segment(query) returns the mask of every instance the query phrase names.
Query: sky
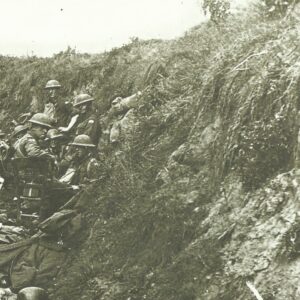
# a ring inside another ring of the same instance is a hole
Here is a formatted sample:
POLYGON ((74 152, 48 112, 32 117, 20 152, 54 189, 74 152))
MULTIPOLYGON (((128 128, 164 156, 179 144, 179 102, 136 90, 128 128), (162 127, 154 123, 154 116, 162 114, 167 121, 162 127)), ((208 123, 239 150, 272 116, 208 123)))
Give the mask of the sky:
MULTIPOLYGON (((0 54, 7 55, 21 56, 25 55, 50 56, 61 51, 66 50, 68 46, 75 48, 77 52, 99 53, 128 43, 133 36, 142 39, 158 38, 163 39, 170 39, 183 35, 185 31, 202 22, 205 18, 201 9, 200 0, 0 0, 0 54)), ((248 0, 238 0, 244 2, 248 0)))

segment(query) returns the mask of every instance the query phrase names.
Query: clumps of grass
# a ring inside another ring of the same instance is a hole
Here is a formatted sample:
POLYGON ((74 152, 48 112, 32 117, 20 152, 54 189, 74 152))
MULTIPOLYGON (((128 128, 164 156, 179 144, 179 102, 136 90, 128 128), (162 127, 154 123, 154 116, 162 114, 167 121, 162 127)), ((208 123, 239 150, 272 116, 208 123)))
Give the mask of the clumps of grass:
MULTIPOLYGON (((298 94, 300 69, 298 64, 299 50, 295 42, 299 39, 294 29, 277 21, 270 23, 261 23, 253 17, 244 20, 232 17, 216 28, 209 23, 196 28, 177 41, 134 41, 128 45, 100 55, 77 54, 70 49, 50 59, 27 58, 14 60, 2 58, 10 71, 1 70, 5 79, 0 85, 0 93, 3 103, 12 111, 16 103, 8 101, 17 95, 21 110, 30 102, 31 88, 41 86, 40 90, 34 88, 37 97, 43 99, 42 88, 50 76, 61 81, 64 88, 63 96, 68 97, 75 91, 85 90, 96 96, 99 110, 105 118, 112 99, 117 96, 126 97, 138 90, 145 89, 139 107, 135 109, 133 116, 136 123, 116 147, 107 142, 101 149, 110 170, 109 180, 98 186, 89 197, 92 203, 86 213, 85 242, 70 255, 69 267, 59 279, 56 295, 58 299, 78 299, 85 294, 95 298, 104 296, 103 285, 113 299, 197 299, 197 295, 206 295, 204 290, 209 283, 211 272, 222 272, 223 263, 219 253, 225 243, 218 241, 218 236, 203 239, 204 228, 200 228, 209 208, 213 206, 213 196, 219 192, 220 184, 231 172, 237 173, 247 190, 256 189, 268 178, 293 165, 293 151, 296 141, 295 126, 299 100, 298 94), (163 168, 172 174, 170 182, 156 183, 156 176, 163 168), (202 134, 208 125, 219 123, 211 131, 212 142, 204 143, 202 134), (172 154, 182 145, 187 145, 184 159, 174 160, 172 154), (112 292, 115 281, 122 286, 121 290, 112 292), (190 153, 203 147, 203 151, 190 153), (171 161, 173 168, 167 168, 171 161), (17 86, 21 80, 21 89, 17 86)), ((224 288, 214 298, 231 299, 235 287, 244 292, 244 280, 239 278, 224 288)), ((225 203, 224 211, 231 208, 225 203)))
POLYGON ((246 188, 255 188, 260 187, 261 183, 281 170, 287 170, 290 166, 290 161, 293 150, 292 144, 294 136, 294 130, 287 125, 286 121, 288 116, 277 115, 273 119, 269 120, 262 119, 254 122, 248 127, 242 127, 239 138, 239 145, 237 149, 236 156, 234 164, 236 165, 246 188), (252 173, 252 177, 248 175, 252 173))

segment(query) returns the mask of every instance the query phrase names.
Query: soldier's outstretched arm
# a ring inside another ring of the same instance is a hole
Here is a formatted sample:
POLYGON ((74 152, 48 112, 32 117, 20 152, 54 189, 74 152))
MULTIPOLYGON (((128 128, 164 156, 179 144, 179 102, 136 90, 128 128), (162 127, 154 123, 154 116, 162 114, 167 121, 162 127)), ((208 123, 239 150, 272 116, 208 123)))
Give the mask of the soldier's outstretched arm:
POLYGON ((70 122, 67 127, 61 127, 57 128, 60 130, 58 131, 64 132, 68 132, 73 128, 76 123, 79 116, 79 114, 74 115, 71 119, 70 122))

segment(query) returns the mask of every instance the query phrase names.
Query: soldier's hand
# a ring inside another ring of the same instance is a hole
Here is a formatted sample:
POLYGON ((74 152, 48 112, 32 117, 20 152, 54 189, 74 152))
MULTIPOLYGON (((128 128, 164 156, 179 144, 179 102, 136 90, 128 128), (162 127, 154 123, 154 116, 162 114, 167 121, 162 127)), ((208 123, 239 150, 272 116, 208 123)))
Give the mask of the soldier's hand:
POLYGON ((68 128, 66 127, 60 127, 57 129, 61 132, 68 132, 68 128))

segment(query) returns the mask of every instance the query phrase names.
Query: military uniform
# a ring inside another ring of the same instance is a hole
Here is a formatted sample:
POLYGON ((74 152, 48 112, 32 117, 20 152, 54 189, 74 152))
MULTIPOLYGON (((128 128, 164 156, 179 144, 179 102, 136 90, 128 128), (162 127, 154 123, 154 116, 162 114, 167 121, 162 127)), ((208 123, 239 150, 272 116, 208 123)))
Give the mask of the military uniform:
POLYGON ((100 125, 98 121, 98 119, 96 115, 92 114, 84 120, 78 120, 78 123, 75 134, 78 135, 84 134, 89 136, 94 144, 97 145, 100 137, 100 131, 101 133, 100 125))
POLYGON ((71 169, 72 167, 75 171, 70 183, 73 185, 86 184, 91 183, 98 179, 99 177, 100 165, 98 161, 94 158, 90 156, 89 156, 82 161, 74 161, 71 165, 71 169))
POLYGON ((95 99, 88 94, 79 94, 75 99, 73 104, 74 108, 78 109, 80 112, 79 119, 75 122, 79 125, 76 126, 75 133, 76 136, 81 135, 86 135, 90 137, 91 141, 94 145, 97 145, 100 137, 101 133, 100 125, 98 119, 97 114, 93 113, 92 103, 95 99), (81 109, 84 108, 84 111, 81 109))
POLYGON ((72 113, 72 104, 68 102, 65 102, 58 100, 58 102, 56 103, 49 102, 45 104, 44 110, 44 114, 46 114, 52 121, 55 125, 60 126, 64 126, 67 124, 72 113))
POLYGON ((91 138, 87 135, 82 134, 75 137, 73 142, 68 145, 74 146, 78 149, 85 149, 86 151, 74 156, 71 164, 65 175, 60 179, 61 182, 65 182, 74 185, 79 185, 86 184, 103 179, 107 174, 105 164, 100 161, 96 160, 93 156, 93 150, 95 149, 95 145, 92 143, 91 138))
POLYGON ((69 119, 70 115, 72 111, 72 105, 70 102, 66 102, 59 96, 52 95, 51 91, 53 92, 61 88, 61 84, 56 80, 52 79, 47 82, 45 86, 45 90, 48 90, 52 99, 52 100, 45 104, 44 109, 44 114, 46 114, 52 121, 53 125, 64 126, 66 125, 69 119), (56 99, 55 101, 53 100, 56 99))
MULTIPOLYGON (((70 208, 75 209, 82 212, 90 206, 90 201, 91 197, 90 193, 93 191, 94 187, 91 183, 96 182, 99 184, 108 178, 109 173, 106 165, 103 160, 97 160, 89 155, 84 161, 73 163, 72 167, 73 167, 75 171, 73 176, 70 182, 75 185, 84 185, 84 188, 79 191, 76 195, 67 202, 64 208, 70 208)), ((68 169, 71 170, 72 168, 68 169)))
POLYGON ((16 142, 14 146, 16 151, 15 153, 15 157, 17 158, 36 157, 40 157, 45 155, 49 155, 50 153, 42 149, 37 140, 29 133, 27 133, 21 138, 16 142))

